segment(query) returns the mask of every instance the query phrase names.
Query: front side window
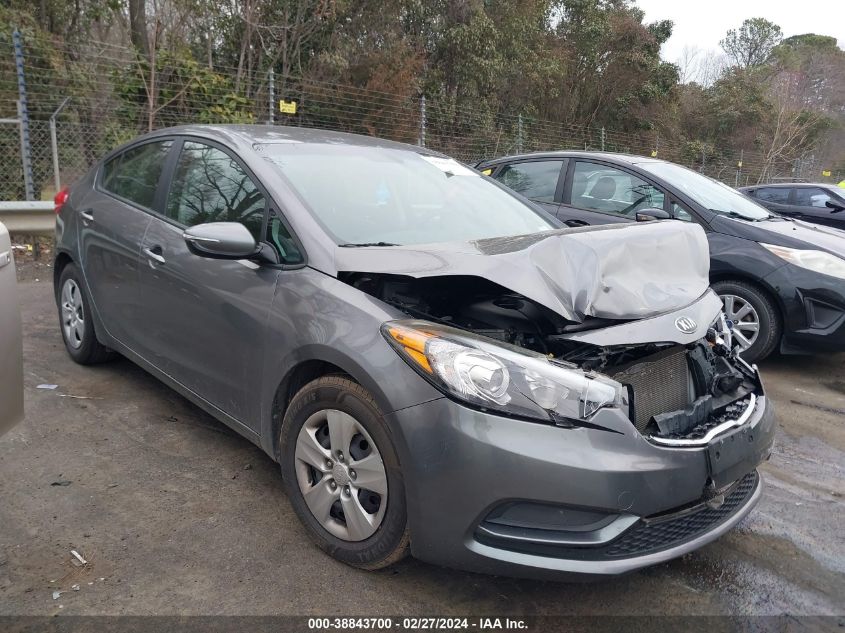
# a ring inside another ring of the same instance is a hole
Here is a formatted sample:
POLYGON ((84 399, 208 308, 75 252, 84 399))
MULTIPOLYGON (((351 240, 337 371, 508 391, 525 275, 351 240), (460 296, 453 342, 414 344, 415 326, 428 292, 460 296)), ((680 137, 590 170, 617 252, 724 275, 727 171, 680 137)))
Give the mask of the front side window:
POLYGON ((832 196, 826 191, 817 187, 802 187, 795 190, 795 205, 807 207, 825 207, 827 201, 831 200, 832 196))
POLYGON ((109 192, 147 209, 153 209, 156 190, 166 157, 172 144, 170 140, 152 142, 131 148, 108 161, 103 168, 102 187, 109 192))
POLYGON ((365 244, 391 244, 404 245, 473 240, 534 233, 558 228, 553 223, 524 202, 473 170, 453 160, 410 149, 319 143, 268 143, 256 145, 256 151, 265 158, 292 187, 307 209, 337 243, 347 246, 365 244))
POLYGON ((549 161, 533 161, 506 165, 494 178, 524 196, 531 199, 546 202, 554 202, 555 194, 559 179, 563 161, 555 160, 549 161))
POLYGON ((239 222, 245 225, 257 240, 261 240, 265 203, 264 196, 240 165, 224 151, 202 143, 185 141, 173 177, 164 214, 180 224, 188 226, 211 222, 239 222))
POLYGON ((637 211, 647 208, 664 209, 664 194, 661 190, 632 174, 612 167, 584 161, 577 161, 574 168, 571 195, 571 204, 578 208, 598 211, 634 217, 637 211))
POLYGON ((753 196, 763 201, 781 204, 788 204, 790 189, 783 187, 765 187, 756 190, 753 196))

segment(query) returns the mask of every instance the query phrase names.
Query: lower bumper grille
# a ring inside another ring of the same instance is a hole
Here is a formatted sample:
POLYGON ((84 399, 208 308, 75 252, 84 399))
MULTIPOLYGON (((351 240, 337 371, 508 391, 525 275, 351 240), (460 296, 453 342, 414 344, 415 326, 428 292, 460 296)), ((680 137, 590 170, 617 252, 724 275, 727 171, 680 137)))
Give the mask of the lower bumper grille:
POLYGON ((608 557, 620 557, 640 555, 667 548, 690 540, 705 533, 737 512, 751 497, 756 489, 759 477, 755 471, 742 478, 725 496, 724 502, 717 508, 704 507, 693 511, 676 513, 668 516, 643 519, 640 523, 626 532, 609 546, 606 553, 608 557))
POLYGON ((644 432, 652 417, 658 414, 684 409, 691 404, 690 387, 690 373, 685 349, 676 347, 642 359, 611 374, 614 379, 623 384, 631 387, 635 425, 638 431, 644 432))
POLYGON ((614 540, 599 546, 565 546, 550 544, 549 540, 555 533, 548 530, 525 530, 519 540, 513 540, 487 532, 476 531, 476 537, 478 541, 497 548, 555 558, 579 560, 604 560, 636 557, 654 553, 676 547, 703 535, 723 524, 745 507, 753 496, 758 486, 759 476, 754 470, 736 482, 724 495, 724 502, 718 507, 710 507, 703 503, 664 514, 642 519, 614 540), (532 539, 530 532, 536 533, 536 540, 532 539))

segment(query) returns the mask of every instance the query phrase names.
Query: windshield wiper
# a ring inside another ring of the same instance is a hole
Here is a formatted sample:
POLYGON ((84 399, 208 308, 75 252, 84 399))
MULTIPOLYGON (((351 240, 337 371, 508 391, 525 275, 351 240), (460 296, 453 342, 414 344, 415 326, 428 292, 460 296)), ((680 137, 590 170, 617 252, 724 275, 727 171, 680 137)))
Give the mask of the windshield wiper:
POLYGON ((749 217, 734 211, 730 210, 709 209, 711 212, 728 216, 744 220, 753 222, 757 222, 775 217, 777 216, 770 215, 760 218, 755 218, 749 217))
POLYGON ((369 247, 382 247, 401 246, 400 244, 396 244, 382 241, 378 242, 366 243, 347 243, 339 244, 340 247, 348 248, 369 247))

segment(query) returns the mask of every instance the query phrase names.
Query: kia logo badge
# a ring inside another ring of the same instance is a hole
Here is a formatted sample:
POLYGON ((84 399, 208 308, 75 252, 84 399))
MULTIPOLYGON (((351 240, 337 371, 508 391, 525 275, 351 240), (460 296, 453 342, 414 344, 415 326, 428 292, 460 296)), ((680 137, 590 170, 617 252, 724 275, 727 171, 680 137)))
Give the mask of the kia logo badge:
POLYGON ((691 334, 696 331, 698 325, 695 320, 689 317, 684 316, 676 319, 675 321, 675 325, 680 332, 687 334, 691 334))

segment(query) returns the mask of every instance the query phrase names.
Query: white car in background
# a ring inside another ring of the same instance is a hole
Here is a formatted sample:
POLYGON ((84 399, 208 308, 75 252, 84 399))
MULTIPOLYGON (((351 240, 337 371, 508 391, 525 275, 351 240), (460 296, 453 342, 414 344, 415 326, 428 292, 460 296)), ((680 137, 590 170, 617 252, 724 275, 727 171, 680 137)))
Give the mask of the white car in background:
POLYGON ((15 269, 9 233, 5 226, 0 221, 0 436, 23 418, 23 387, 21 322, 18 304, 15 269))

